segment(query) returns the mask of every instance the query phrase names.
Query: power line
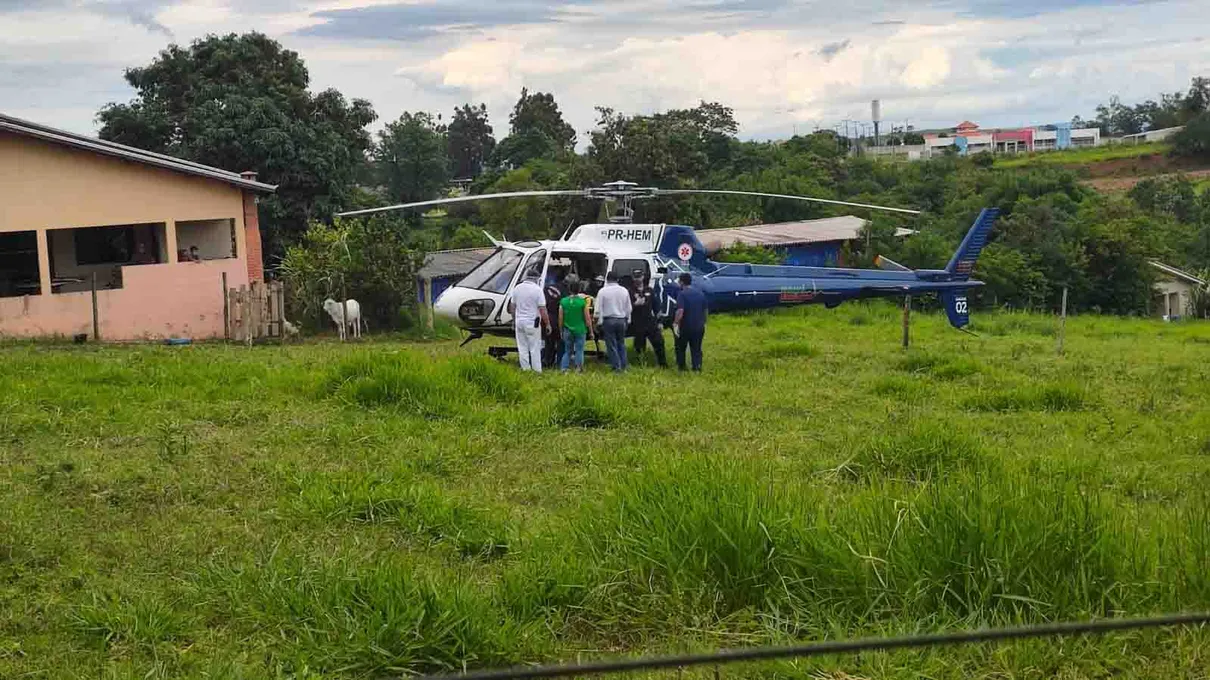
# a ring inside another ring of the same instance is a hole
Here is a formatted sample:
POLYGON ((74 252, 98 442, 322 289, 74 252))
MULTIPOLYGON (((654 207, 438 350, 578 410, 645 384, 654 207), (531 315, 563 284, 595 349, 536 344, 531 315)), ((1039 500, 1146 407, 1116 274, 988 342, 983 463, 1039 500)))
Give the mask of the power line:
POLYGON ((514 680, 589 675, 630 671, 710 665, 748 661, 808 657, 824 655, 913 648, 1030 638, 1061 636, 1163 627, 1186 626, 1210 623, 1210 612, 1165 615, 1150 617, 1060 623, 884 638, 871 638, 843 641, 829 641, 793 646, 725 650, 709 653, 608 660, 578 664, 530 666, 452 674, 427 676, 421 680, 514 680))

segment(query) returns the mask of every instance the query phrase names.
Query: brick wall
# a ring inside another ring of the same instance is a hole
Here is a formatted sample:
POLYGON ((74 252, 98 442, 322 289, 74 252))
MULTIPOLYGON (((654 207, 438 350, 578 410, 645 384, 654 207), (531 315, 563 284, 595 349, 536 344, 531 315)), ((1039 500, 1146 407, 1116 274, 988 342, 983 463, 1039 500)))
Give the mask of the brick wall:
MULTIPOLYGON (((257 195, 252 191, 244 189, 243 196, 244 219, 246 242, 246 255, 249 281, 264 281, 262 245, 259 224, 258 208, 256 200, 257 195)), ((257 174, 250 172, 241 173, 246 179, 255 179, 257 174)))

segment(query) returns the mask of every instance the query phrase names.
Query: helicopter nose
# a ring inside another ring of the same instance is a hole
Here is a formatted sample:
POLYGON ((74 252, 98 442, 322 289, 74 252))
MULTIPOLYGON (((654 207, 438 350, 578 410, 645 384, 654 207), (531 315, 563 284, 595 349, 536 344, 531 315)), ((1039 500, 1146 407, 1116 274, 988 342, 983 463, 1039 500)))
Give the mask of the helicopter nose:
POLYGON ((452 322, 458 322, 457 310, 458 303, 455 299, 457 296, 450 294, 450 289, 442 292, 434 302, 433 308, 435 316, 440 317, 452 322))

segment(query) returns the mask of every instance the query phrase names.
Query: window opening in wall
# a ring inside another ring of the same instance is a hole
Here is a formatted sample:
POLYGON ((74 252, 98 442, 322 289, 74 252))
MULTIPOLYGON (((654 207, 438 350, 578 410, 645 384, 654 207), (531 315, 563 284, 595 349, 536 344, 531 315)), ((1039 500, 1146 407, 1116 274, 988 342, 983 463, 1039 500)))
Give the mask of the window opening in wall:
POLYGON ((36 231, 20 231, 0 233, 0 297, 12 297, 41 294, 40 274, 36 231))
POLYGON ((94 274, 99 289, 117 289, 123 287, 122 267, 165 263, 166 259, 164 231, 166 225, 159 223, 59 229, 47 231, 51 269, 53 293, 81 292, 90 290, 94 274))
POLYGON ((177 242, 177 258, 178 262, 201 261, 235 258, 237 254, 237 238, 234 218, 182 221, 176 222, 177 242))

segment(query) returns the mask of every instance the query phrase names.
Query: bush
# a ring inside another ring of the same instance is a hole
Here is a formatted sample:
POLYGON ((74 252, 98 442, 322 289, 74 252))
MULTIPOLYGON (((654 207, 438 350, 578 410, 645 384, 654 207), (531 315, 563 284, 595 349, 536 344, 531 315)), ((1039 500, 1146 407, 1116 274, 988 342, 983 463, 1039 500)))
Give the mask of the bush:
POLYGON ((1174 155, 1210 160, 1210 112, 1206 112, 1189 121, 1183 130, 1176 133, 1172 138, 1174 155))
POLYGON ((313 223, 299 244, 289 248, 279 270, 286 285, 289 317, 296 322, 324 325, 325 317, 322 307, 325 297, 340 300, 346 295, 360 303, 363 317, 376 329, 399 329, 407 320, 401 310, 413 310, 409 318, 418 318, 415 279, 424 255, 407 247, 400 224, 385 216, 339 220, 333 225, 313 223))

